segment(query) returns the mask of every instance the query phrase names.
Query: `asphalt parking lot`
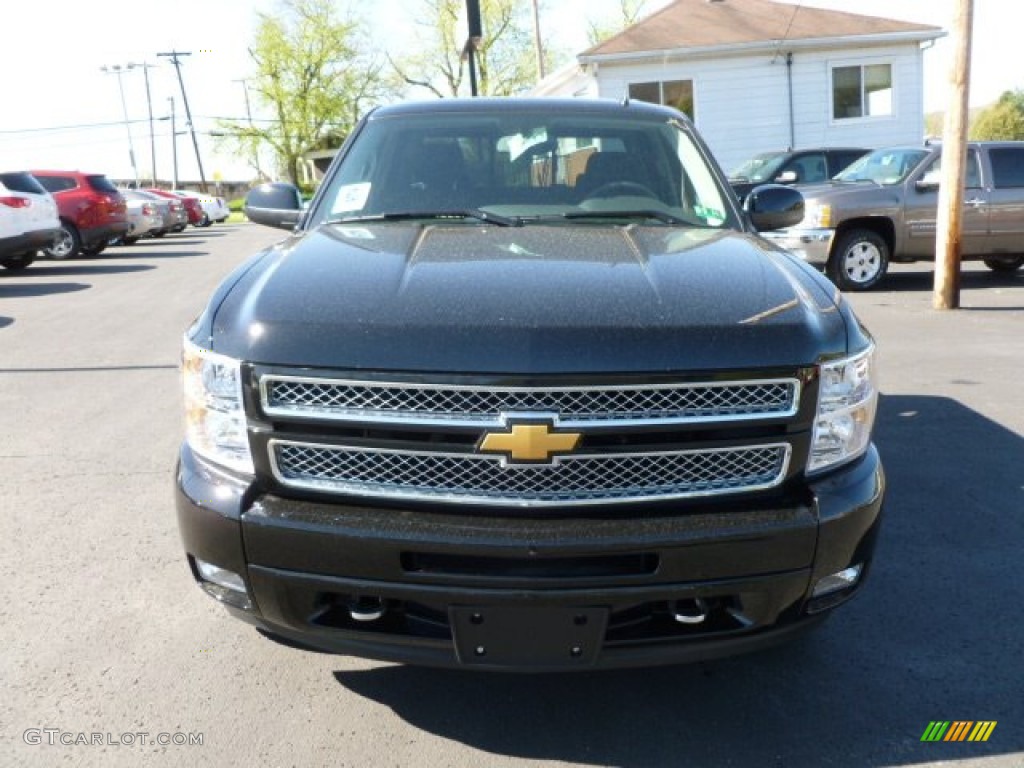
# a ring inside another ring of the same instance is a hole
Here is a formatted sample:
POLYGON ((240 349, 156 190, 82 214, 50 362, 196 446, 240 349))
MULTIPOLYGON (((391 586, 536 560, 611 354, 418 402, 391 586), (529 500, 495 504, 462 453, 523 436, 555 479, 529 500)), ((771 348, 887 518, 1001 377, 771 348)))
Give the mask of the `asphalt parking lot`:
POLYGON ((1024 614, 1021 609, 1024 520, 1024 273, 997 278, 980 265, 965 266, 961 311, 932 311, 930 265, 895 266, 881 289, 851 299, 880 346, 883 391, 876 437, 888 473, 887 515, 869 585, 863 594, 809 637, 762 653, 694 666, 551 677, 492 675, 419 669, 299 651, 270 642, 229 616, 192 584, 178 538, 170 489, 181 422, 177 365, 181 334, 222 275, 281 232, 246 224, 218 226, 109 251, 97 259, 37 263, 20 275, 0 274, 0 681, 0 766, 54 765, 451 766, 568 765, 605 766, 1024 766, 1024 614), (921 743, 921 735, 934 720, 997 721, 985 743, 921 743), (172 743, 196 734, 203 744, 172 743))

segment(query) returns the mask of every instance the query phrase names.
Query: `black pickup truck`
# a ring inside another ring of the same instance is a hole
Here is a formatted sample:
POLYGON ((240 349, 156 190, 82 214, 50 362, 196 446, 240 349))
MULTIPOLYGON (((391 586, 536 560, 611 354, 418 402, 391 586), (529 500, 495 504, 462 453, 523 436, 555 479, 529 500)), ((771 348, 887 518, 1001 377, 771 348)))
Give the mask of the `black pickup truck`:
POLYGON ((801 194, 781 185, 754 189, 740 210, 714 160, 684 114, 649 104, 577 100, 479 99, 402 104, 370 112, 349 137, 307 210, 287 184, 256 188, 246 201, 250 218, 295 230, 229 274, 184 337, 183 363, 187 429, 177 471, 177 510, 187 558, 196 582, 237 616, 289 644, 392 661, 498 670, 537 671, 675 663, 743 652, 794 636, 858 591, 869 568, 882 510, 884 475, 871 437, 877 398, 873 342, 834 285, 800 259, 764 241, 756 231, 793 225, 804 213, 801 194))

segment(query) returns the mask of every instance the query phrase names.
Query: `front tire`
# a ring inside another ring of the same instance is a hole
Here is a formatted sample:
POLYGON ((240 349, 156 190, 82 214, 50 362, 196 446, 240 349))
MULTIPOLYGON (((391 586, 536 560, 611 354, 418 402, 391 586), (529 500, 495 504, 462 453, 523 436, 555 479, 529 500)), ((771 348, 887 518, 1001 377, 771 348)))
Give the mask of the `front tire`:
POLYGON ((44 253, 52 259, 57 260, 62 260, 75 257, 81 248, 81 240, 77 229, 72 225, 61 220, 59 233, 53 245, 44 249, 44 253))
POLYGON ((1024 266, 1024 255, 1018 255, 1014 256, 1002 256, 985 258, 984 262, 987 267, 994 272, 1006 274, 1015 272, 1024 266))
POLYGON ((869 290, 880 282, 887 272, 889 261, 889 247, 883 238, 871 230, 857 229, 848 232, 841 236, 834 247, 826 269, 828 276, 841 290, 853 292, 869 290))

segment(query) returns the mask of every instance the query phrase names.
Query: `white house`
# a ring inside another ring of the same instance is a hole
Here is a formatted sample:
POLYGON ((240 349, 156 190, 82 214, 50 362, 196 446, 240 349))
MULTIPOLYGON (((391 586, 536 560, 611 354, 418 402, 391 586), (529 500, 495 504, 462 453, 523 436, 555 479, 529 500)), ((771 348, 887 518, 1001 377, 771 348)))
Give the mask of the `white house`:
POLYGON ((577 62, 550 75, 533 90, 532 95, 629 98, 675 105, 690 115, 721 164, 727 171, 756 153, 780 149, 828 146, 877 146, 920 143, 924 138, 923 81, 923 49, 946 32, 937 27, 765 0, 677 0, 610 39, 577 55, 577 62))

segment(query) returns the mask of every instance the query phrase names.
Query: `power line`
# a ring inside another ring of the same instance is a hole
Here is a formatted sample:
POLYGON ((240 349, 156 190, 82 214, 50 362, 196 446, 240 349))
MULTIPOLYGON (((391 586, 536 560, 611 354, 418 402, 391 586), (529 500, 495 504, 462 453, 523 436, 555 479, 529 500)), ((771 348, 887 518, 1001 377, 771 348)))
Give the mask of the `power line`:
POLYGON ((181 73, 181 63, 178 58, 191 55, 191 52, 184 52, 172 51, 155 54, 159 57, 165 57, 170 58, 175 67, 182 94, 187 119, 194 147, 201 183, 201 192, 207 193, 207 185, 202 163, 199 149, 183 79, 181 73))
MULTIPOLYGON (((61 131, 82 130, 98 128, 104 128, 116 126, 123 126, 126 122, 123 120, 113 122, 96 123, 72 125, 39 127, 16 129, 8 129, 0 130, 0 134, 9 135, 24 133, 57 132, 61 131)), ((129 123, 147 122, 145 120, 128 120, 129 123)))

